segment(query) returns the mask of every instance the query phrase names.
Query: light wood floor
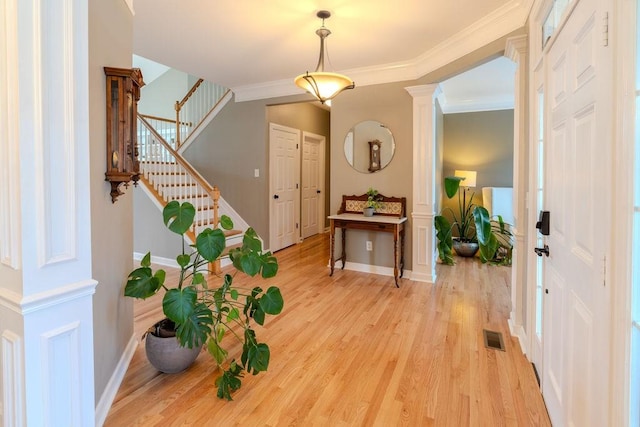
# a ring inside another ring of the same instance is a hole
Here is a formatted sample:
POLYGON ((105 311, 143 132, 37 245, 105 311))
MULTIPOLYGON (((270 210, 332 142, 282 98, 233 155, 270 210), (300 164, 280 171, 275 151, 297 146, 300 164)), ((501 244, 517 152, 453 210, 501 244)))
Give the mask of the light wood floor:
MULTIPOLYGON (((507 322, 510 301, 508 268, 482 265, 478 260, 460 259, 455 267, 439 266, 437 283, 433 285, 402 279, 398 290, 390 277, 337 270, 333 277, 328 277, 328 235, 320 235, 277 253, 281 270, 270 282, 281 288, 285 301, 283 314, 267 320, 265 327, 257 330, 258 338, 270 344, 271 362, 268 372, 246 377, 233 402, 218 400, 214 383, 217 373, 212 360, 205 351, 188 370, 179 374, 160 374, 148 364, 142 345, 138 348, 106 421, 106 426, 299 426, 545 426, 550 425, 532 368, 523 355, 515 339, 509 338, 507 322), (482 328, 502 332, 505 337, 506 352, 484 348, 482 328)), ((135 317, 136 331, 141 332, 161 317, 159 301, 136 304, 135 317)), ((265 289, 269 284, 259 281, 265 289)))

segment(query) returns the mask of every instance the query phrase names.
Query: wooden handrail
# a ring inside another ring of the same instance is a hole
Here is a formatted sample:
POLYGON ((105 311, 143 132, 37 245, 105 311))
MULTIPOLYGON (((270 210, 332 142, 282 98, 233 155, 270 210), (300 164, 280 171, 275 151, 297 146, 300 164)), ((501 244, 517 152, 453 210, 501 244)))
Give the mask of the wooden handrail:
POLYGON ((178 110, 182 108, 182 107, 197 89, 201 84, 204 80, 200 78, 189 91, 180 102, 176 101, 176 110, 178 110))
POLYGON ((143 124, 147 129, 168 152, 173 155, 177 163, 181 165, 207 193, 212 200, 216 200, 215 188, 210 185, 181 155, 177 153, 153 127, 149 124, 145 118, 138 114, 138 117, 143 124))
MULTIPOLYGON (((145 118, 145 119, 161 121, 169 123, 175 123, 175 120, 171 119, 164 118, 156 116, 144 114, 139 114, 139 116, 145 118)), ((181 125, 183 125, 191 127, 193 126, 193 122, 180 122, 181 125)))

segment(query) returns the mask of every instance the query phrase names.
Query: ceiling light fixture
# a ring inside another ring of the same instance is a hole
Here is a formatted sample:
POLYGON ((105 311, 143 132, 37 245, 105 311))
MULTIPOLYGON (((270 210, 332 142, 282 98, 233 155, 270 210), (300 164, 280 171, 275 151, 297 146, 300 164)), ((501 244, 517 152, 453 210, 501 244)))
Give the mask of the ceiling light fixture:
POLYGON ((330 12, 325 10, 321 10, 317 12, 317 17, 322 19, 322 27, 315 31, 320 38, 320 53, 317 66, 314 72, 307 72, 296 77, 294 81, 296 85, 310 93, 314 96, 323 104, 337 95, 344 90, 348 89, 352 89, 356 86, 353 81, 345 75, 324 71, 325 47, 324 41, 332 32, 324 26, 324 20, 331 16, 330 12))

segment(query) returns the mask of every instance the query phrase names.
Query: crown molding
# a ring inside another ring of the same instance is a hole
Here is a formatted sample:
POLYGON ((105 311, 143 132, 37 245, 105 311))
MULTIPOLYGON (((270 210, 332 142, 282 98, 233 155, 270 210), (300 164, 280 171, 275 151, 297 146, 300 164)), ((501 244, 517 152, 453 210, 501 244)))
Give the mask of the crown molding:
MULTIPOLYGON (((410 80, 415 80, 448 64, 524 26, 534 0, 512 0, 506 4, 416 58, 412 60, 338 71, 343 74, 350 76, 356 84, 356 87, 410 80)), ((304 94, 293 82, 293 78, 230 88, 234 93, 237 102, 304 94)))

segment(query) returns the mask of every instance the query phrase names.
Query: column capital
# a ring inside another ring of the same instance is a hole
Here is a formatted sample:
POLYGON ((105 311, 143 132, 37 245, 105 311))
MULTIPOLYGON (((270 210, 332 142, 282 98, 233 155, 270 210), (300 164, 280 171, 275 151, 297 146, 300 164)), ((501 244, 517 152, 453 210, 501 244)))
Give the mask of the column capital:
POLYGON ((504 56, 508 58, 517 63, 528 53, 528 35, 509 37, 506 41, 505 51, 504 56))
POLYGON ((438 83, 433 83, 435 84, 430 84, 413 86, 405 87, 405 90, 414 98, 427 97, 429 96, 435 98, 443 91, 438 83))

